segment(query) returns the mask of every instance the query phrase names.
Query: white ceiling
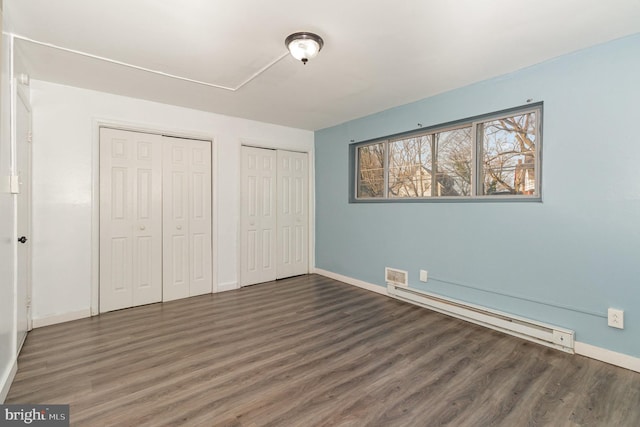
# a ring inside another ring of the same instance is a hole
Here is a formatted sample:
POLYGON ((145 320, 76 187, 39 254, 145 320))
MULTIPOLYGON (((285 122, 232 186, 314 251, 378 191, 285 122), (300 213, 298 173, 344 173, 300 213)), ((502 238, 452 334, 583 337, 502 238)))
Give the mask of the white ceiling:
POLYGON ((316 130, 516 70, 591 45, 640 32, 640 0, 361 0, 123 0, 4 0, 5 32, 57 47, 52 47, 18 38, 14 43, 32 78, 300 128, 316 130), (320 55, 305 66, 288 55, 235 92, 160 75, 55 48, 64 48, 215 85, 234 88, 286 53, 284 38, 295 31, 313 31, 324 37, 325 45, 320 55))

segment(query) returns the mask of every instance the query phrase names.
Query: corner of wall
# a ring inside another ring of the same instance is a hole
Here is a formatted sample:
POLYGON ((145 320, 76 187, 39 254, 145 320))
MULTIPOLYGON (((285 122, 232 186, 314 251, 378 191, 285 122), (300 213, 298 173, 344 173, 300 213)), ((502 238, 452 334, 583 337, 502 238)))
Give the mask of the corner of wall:
POLYGON ((17 358, 13 358, 13 362, 8 366, 0 380, 0 404, 4 403, 8 394, 13 381, 17 372, 17 358))

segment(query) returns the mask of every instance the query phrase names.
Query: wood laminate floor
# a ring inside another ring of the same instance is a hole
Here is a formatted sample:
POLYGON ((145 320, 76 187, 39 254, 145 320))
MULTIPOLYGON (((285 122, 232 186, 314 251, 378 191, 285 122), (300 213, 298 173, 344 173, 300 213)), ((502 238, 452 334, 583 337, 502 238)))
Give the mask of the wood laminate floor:
POLYGON ((424 426, 540 426, 640 426, 640 374, 580 356, 570 355, 312 274, 246 288, 239 290, 113 312, 96 317, 42 328, 30 332, 19 359, 19 369, 6 403, 70 403, 72 425, 101 426, 424 426))

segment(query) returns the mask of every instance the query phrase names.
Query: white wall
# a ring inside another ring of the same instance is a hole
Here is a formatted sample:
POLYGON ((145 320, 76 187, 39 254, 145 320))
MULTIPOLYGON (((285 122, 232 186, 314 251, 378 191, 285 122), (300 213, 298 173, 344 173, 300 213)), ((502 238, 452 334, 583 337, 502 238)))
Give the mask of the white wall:
POLYGON ((213 177, 217 203, 214 215, 217 231, 216 257, 218 270, 214 274, 218 286, 225 289, 236 286, 238 279, 238 253, 240 148, 241 142, 313 153, 314 136, 313 132, 252 121, 39 81, 31 81, 31 92, 33 119, 33 316, 35 325, 42 324, 44 319, 75 313, 88 312, 91 303, 92 261, 92 203, 93 151, 97 148, 96 123, 101 120, 128 123, 135 127, 159 129, 175 133, 212 136, 217 152, 217 173, 213 177))

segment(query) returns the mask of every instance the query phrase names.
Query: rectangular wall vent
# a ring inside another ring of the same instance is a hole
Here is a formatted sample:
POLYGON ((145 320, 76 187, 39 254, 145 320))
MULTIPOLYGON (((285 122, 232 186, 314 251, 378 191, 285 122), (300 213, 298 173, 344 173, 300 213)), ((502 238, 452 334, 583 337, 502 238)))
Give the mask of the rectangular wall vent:
POLYGON ((392 285, 404 287, 408 287, 408 272, 402 270, 386 267, 385 270, 385 280, 388 285, 392 285))

